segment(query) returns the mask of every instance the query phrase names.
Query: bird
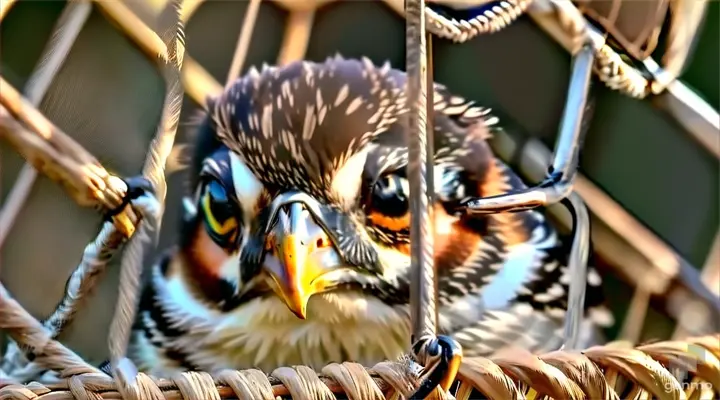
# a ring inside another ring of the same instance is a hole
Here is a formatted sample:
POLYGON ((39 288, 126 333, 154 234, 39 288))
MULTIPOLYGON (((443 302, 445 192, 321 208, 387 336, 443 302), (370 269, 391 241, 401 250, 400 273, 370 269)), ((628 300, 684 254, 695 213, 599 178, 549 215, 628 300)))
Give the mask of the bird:
MULTIPOLYGON (((376 65, 367 58, 347 58, 337 55, 322 61, 299 61, 280 66, 254 68, 226 86, 220 94, 209 99, 198 123, 187 169, 188 192, 183 202, 178 239, 156 259, 145 282, 131 335, 128 357, 143 371, 159 378, 181 371, 257 368, 268 373, 281 366, 306 365, 318 370, 332 362, 354 361, 369 366, 407 354, 410 335, 410 219, 408 174, 406 73, 385 63, 376 65)), ((527 187, 520 177, 493 153, 487 141, 503 127, 490 109, 455 94, 440 83, 434 83, 432 100, 433 179, 434 261, 437 277, 438 334, 460 344, 464 357, 486 357, 512 346, 536 353, 558 349, 562 343, 570 277, 567 265, 568 244, 540 209, 479 216, 462 212, 462 204, 470 198, 496 195, 527 187)), ((606 306, 600 273, 589 266, 581 336, 584 346, 601 342, 603 329, 614 322, 606 306)))

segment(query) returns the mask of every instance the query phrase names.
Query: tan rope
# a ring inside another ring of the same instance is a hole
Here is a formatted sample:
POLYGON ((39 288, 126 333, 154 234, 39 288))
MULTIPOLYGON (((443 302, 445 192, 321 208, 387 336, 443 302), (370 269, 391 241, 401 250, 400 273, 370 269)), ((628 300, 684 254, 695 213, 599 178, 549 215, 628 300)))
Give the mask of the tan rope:
POLYGON ((308 10, 302 9, 291 11, 287 19, 286 25, 281 47, 277 59, 277 65, 283 66, 302 59, 306 53, 312 29, 316 11, 312 9, 308 10))
POLYGON ((641 99, 646 97, 651 91, 651 83, 635 68, 623 61, 620 55, 607 45, 603 45, 596 54, 596 62, 595 69, 600 79, 608 88, 619 91, 631 97, 641 99))
MULTIPOLYGON (((54 340, 72 320, 84 300, 91 292, 97 282, 104 273, 109 262, 120 246, 127 238, 110 223, 106 222, 95 240, 86 246, 81 260, 78 266, 72 273, 66 284, 65 295, 53 312, 42 324, 54 340)), ((17 342, 11 342, 6 352, 1 368, 9 373, 9 378, 19 381, 27 381, 33 379, 39 379, 47 370, 37 363, 29 363, 23 352, 17 346, 17 342)))
MULTIPOLYGON (((91 3, 87 1, 78 1, 67 4, 55 25, 49 42, 43 51, 38 65, 27 83, 25 92, 29 102, 35 106, 39 105, 48 89, 55 75, 63 64, 73 44, 92 11, 91 3)), ((1 247, 17 215, 29 194, 38 172, 30 164, 26 163, 21 170, 11 191, 0 213, 0 247, 1 247)), ((55 318, 51 317, 49 324, 44 324, 51 332, 53 339, 61 329, 61 325, 56 323, 59 315, 64 315, 61 319, 67 321, 75 311, 64 307, 55 318), (56 325, 60 329, 53 329, 56 325)), ((8 355, 17 362, 23 362, 16 358, 23 355, 12 342, 3 361, 3 366, 8 359, 8 355)), ((77 280, 75 272, 71 278, 77 280)), ((88 259, 84 257, 84 262, 88 259)), ((60 307, 54 311, 59 311, 60 307)))
POLYGON ((17 1, 18 0, 3 0, 0 4, 0 21, 5 17, 11 8, 17 1))
POLYGON ((59 371, 61 377, 65 377, 88 373, 100 373, 100 371, 89 365, 74 353, 52 338, 50 332, 39 322, 27 313, 10 295, 1 283, 0 286, 0 328, 8 333, 11 337, 34 355, 34 362, 52 370, 59 371))
MULTIPOLYGON (((620 394, 631 393, 642 398, 685 399, 691 391, 700 391, 710 398, 720 395, 720 336, 716 335, 676 341, 660 342, 631 349, 609 345, 591 348, 582 353, 558 351, 537 357, 519 350, 509 351, 494 358, 466 358, 459 374, 461 384, 456 399, 467 400, 472 387, 489 399, 506 400, 545 395, 560 399, 619 399, 620 394), (692 376, 691 384, 682 384, 666 368, 686 366, 692 376)), ((181 373, 169 379, 160 379, 139 373, 137 381, 142 393, 139 399, 272 399, 276 396, 291 396, 298 399, 332 399, 333 394, 347 394, 349 399, 391 399, 397 394, 406 394, 414 376, 410 365, 403 361, 380 363, 368 369, 354 363, 329 364, 320 375, 306 367, 279 368, 268 375, 256 370, 224 370, 212 375, 200 372, 181 373)), ((19 385, 0 381, 0 399, 117 399, 120 395, 115 382, 107 375, 87 372, 75 375, 71 378, 55 384, 39 384, 19 385)))
POLYGON ((94 157, 42 115, 37 109, 3 78, 0 77, 0 124, 2 137, 9 140, 25 158, 29 159, 33 165, 68 188, 76 201, 82 205, 100 205, 108 209, 113 209, 121 204, 125 188, 119 187, 111 182, 111 176, 94 157), (28 126, 30 130, 24 129, 18 121, 28 126))
MULTIPOLYGON (((90 2, 86 1, 69 2, 65 7, 54 27, 51 37, 42 54, 38 65, 33 72, 25 87, 25 95, 33 106, 38 106, 44 97, 55 75, 63 64, 72 46, 89 16, 92 9, 90 2)), ((37 172, 29 163, 25 163, 20 172, 13 187, 0 211, 0 249, 4 242, 18 214, 25 203, 37 176, 37 172)))
POLYGON ((692 54, 694 45, 697 40, 703 26, 703 19, 706 18, 707 8, 710 2, 706 0, 673 0, 669 2, 671 19, 667 33, 666 45, 662 56, 661 65, 664 73, 663 82, 657 82, 657 89, 664 89, 674 80, 682 74, 691 60, 689 59, 692 54))
MULTIPOLYGON (((35 162, 36 166, 50 166, 42 171, 70 188, 79 203, 89 205, 97 203, 107 209, 113 209, 119 205, 126 189, 122 181, 108 174, 92 156, 48 121, 8 84, 2 79, 2 101, 0 131, 7 138, 29 159, 35 162), (92 185, 104 189, 116 189, 107 196, 92 185), (31 130, 24 129, 15 118, 29 126, 31 130), (94 181, 88 169, 101 178, 94 181), (73 159, 67 155, 75 156, 78 165, 73 164, 73 159), (37 140, 35 136, 39 136, 46 141, 37 140)), ((105 12, 135 38, 146 51, 174 65, 170 68, 164 69, 168 91, 163 125, 149 152, 144 174, 152 182, 161 203, 166 193, 163 167, 172 146, 179 119, 180 102, 182 98, 182 90, 178 76, 184 50, 182 35, 178 36, 178 24, 174 22, 167 29, 166 36, 168 45, 151 40, 156 36, 123 5, 104 5, 105 12), (167 49, 171 50, 171 60, 168 54, 167 49)), ((126 223, 122 235, 118 235, 113 225, 106 225, 95 242, 86 248, 85 256, 67 283, 66 296, 46 323, 49 337, 55 338, 77 309, 78 300, 90 289, 112 254, 124 239, 133 234, 135 219, 121 219, 122 214, 119 218, 126 223)), ((147 236, 146 232, 139 232, 140 240, 133 241, 125 257, 125 285, 121 285, 121 291, 120 314, 125 316, 125 320, 121 319, 121 324, 129 327, 128 317, 129 304, 133 304, 133 297, 122 289, 137 286, 142 258, 141 240, 147 236)), ((9 364, 13 364, 20 376, 42 372, 37 363, 22 368, 24 363, 22 353, 11 348, 9 364)), ((122 338, 123 331, 130 328, 115 329, 122 338)), ((153 213, 158 222, 162 211, 153 213)), ((153 204, 145 204, 146 208, 153 208, 153 204)), ((115 343, 122 343, 123 339, 117 339, 115 343)))
POLYGON ((179 122, 179 118, 183 97, 183 90, 180 79, 180 73, 185 49, 184 34, 180 17, 182 0, 172 0, 159 18, 159 29, 163 30, 161 35, 168 52, 168 60, 162 71, 167 89, 161 122, 155 137, 152 142, 141 174, 150 181, 155 191, 155 197, 145 198, 146 203, 134 202, 134 206, 143 206, 145 221, 140 227, 136 235, 132 237, 122 257, 119 281, 119 294, 108 340, 113 376, 120 382, 118 386, 124 398, 144 398, 147 389, 143 387, 143 380, 138 379, 137 371, 131 361, 125 357, 140 290, 140 280, 144 258, 145 242, 150 236, 151 229, 159 233, 166 193, 165 168, 167 159, 172 150, 179 122))
POLYGON ((545 30, 572 53, 576 52, 583 43, 593 43, 596 51, 594 69, 599 78, 608 88, 619 91, 631 97, 638 98, 643 98, 650 93, 650 82, 634 67, 626 63, 616 51, 606 44, 603 37, 595 31, 581 12, 570 0, 536 0, 528 10, 528 14, 545 30))
POLYGON ((233 81, 239 77, 246 58, 252 37, 253 31, 260 7, 261 0, 250 0, 245 11, 245 15, 240 34, 237 41, 236 47, 226 82, 229 83, 233 81))
MULTIPOLYGON (((79 205, 101 207, 107 209, 114 209, 120 205, 127 188, 122 180, 108 173, 97 160, 78 144, 48 120, 0 76, 0 138, 4 138, 38 170, 64 187, 79 205), (31 128, 27 130, 20 122, 31 128)), ((134 215, 130 209, 126 207, 125 211, 115 216, 113 220, 118 228, 128 237, 134 232, 134 215)))
POLYGON ((132 12, 124 2, 120 1, 92 0, 98 9, 106 15, 109 19, 117 24, 125 34, 129 36, 145 53, 149 57, 154 58, 159 57, 161 63, 166 63, 168 59, 168 50, 162 39, 137 16, 132 12))
MULTIPOLYGON (((90 291, 105 268, 111 257, 125 240, 134 230, 134 215, 132 220, 125 219, 130 228, 119 232, 113 224, 105 224, 95 241, 86 248, 82 260, 68 281, 64 298, 45 323, 51 337, 55 338, 70 321, 77 310, 81 299, 90 291)), ((26 364, 27 360, 17 346, 11 345, 3 363, 3 368, 8 369, 12 366, 11 378, 18 379, 36 376, 46 371, 37 363, 26 364)), ((153 45, 152 37, 157 37, 154 32, 148 34, 146 29, 140 29, 135 33, 138 40, 148 43, 143 48, 155 52, 154 57, 167 58, 167 47, 163 42, 161 46, 153 45)), ((33 118, 31 127, 37 129, 44 126, 53 126, 41 114, 23 104, 23 99, 16 101, 10 97, 8 104, 20 103, 18 109, 28 115, 27 118, 33 118)), ((110 7, 108 12, 122 25, 126 23, 125 30, 135 29, 139 20, 127 15, 128 10, 121 7, 110 7)), ((22 133, 29 135, 22 127, 9 118, 5 118, 7 135, 22 133)), ((172 103, 168 109, 171 111, 169 121, 170 130, 176 129, 178 120, 176 113, 180 109, 176 103, 172 103)), ((69 145, 76 149, 81 158, 94 159, 72 140, 61 136, 69 145)), ((177 84, 173 85, 168 84, 169 93, 173 93, 173 98, 177 98, 177 84)), ((173 24, 169 29, 174 39, 178 28, 173 24)), ((156 186, 164 198, 164 183, 156 186)), ((116 177, 112 182, 123 186, 123 194, 125 185, 116 177)), ((181 42, 179 45, 173 44, 173 49, 185 47, 181 42)), ((174 59, 176 63, 181 61, 182 55, 174 59)), ((161 142, 159 147, 167 146, 167 142, 161 142)), ((177 82, 177 78, 168 80, 168 82, 177 82)), ((166 155, 165 147, 160 150, 166 155)), ((150 177, 157 181, 155 176, 150 177)), ((167 155, 161 156, 166 159, 167 155)))
POLYGON ((429 31, 441 37, 453 40, 455 42, 462 43, 482 34, 488 34, 495 33, 509 26, 516 20, 523 15, 532 2, 532 0, 502 0, 493 3, 492 7, 483 11, 482 13, 468 20, 451 20, 434 11, 430 7, 426 8, 427 26, 429 31))
MULTIPOLYGON (((495 33, 509 26, 523 14, 531 4, 533 0, 500 0, 490 2, 486 0, 478 0, 473 2, 473 6, 480 6, 492 3, 491 7, 484 9, 479 15, 467 20, 450 19, 436 12, 430 7, 425 7, 426 29, 439 37, 452 40, 457 43, 463 43, 479 35, 495 33)), ((403 0, 383 0, 388 6, 401 15, 405 15, 403 0)), ((433 1, 440 4, 451 3, 448 1, 433 1)))

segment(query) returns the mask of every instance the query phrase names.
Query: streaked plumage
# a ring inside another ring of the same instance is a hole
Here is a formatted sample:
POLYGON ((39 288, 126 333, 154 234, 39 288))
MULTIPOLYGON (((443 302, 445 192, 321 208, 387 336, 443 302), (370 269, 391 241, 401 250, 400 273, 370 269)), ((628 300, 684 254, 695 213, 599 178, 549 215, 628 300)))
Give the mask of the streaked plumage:
MULTIPOLYGON (((261 368, 269 371, 281 365, 306 364, 318 369, 330 362, 351 360, 370 365, 409 351, 409 220, 405 171, 407 149, 402 119, 405 114, 404 73, 386 66, 378 68, 366 60, 347 60, 337 57, 321 63, 300 62, 281 68, 266 67, 260 72, 254 70, 227 87, 222 95, 210 101, 208 117, 201 123, 190 173, 194 194, 188 200, 178 247, 169 250, 153 268, 152 279, 145 288, 130 353, 140 367, 156 375, 165 375, 177 369, 261 368)), ((498 122, 488 111, 435 85, 435 122, 436 256, 439 283, 440 329, 461 343, 465 356, 488 355, 507 345, 519 345, 538 352, 560 346, 567 290, 566 249, 542 214, 536 211, 472 218, 456 211, 466 197, 490 196, 524 186, 520 179, 492 154, 486 142, 498 122)), ((587 296, 586 344, 592 342, 599 326, 611 321, 602 304, 599 275, 591 268, 587 296)))

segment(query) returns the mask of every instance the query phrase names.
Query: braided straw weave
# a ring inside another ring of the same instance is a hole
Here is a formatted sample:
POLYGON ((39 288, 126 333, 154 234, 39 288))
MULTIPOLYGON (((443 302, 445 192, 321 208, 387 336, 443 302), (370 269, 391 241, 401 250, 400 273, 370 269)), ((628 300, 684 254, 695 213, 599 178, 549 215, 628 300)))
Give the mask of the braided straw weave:
MULTIPOLYGON (((459 373, 460 384, 456 399, 469 399, 473 388, 489 399, 522 399, 539 394, 558 399, 617 399, 621 398, 694 399, 715 399, 720 393, 720 334, 677 341, 660 342, 632 348, 618 345, 595 346, 582 352, 567 352, 559 351, 537 356, 515 349, 505 351, 493 358, 465 358, 459 373), (679 380, 667 370, 673 366, 685 371, 687 379, 679 380)), ((387 361, 367 369, 356 363, 329 364, 319 374, 305 366, 279 367, 268 376, 259 370, 220 371, 212 375, 202 372, 184 372, 170 379, 158 379, 139 373, 135 381, 141 395, 135 399, 182 399, 195 400, 218 399, 269 399, 290 395, 296 399, 333 399, 335 394, 345 393, 349 399, 395 399, 398 394, 405 395, 413 388, 415 376, 407 361, 387 361)), ((0 399, 123 399, 113 378, 86 364, 70 350, 48 336, 48 332, 0 287, 0 321, 11 336, 33 350, 37 360, 58 371, 63 380, 54 384, 33 383, 22 385, 0 380, 0 399)))
MULTIPOLYGON (((590 348, 582 352, 567 352, 559 351, 537 356, 515 349, 509 349, 492 358, 466 358, 460 369, 457 399, 469 399, 473 388, 489 399, 523 399, 538 394, 557 399, 646 399, 715 399, 720 393, 720 334, 677 341, 659 342, 631 348, 618 343, 590 348), (680 379, 668 371, 674 367, 681 371, 680 379)), ((349 399, 394 399, 411 391, 415 383, 414 369, 407 361, 386 361, 367 369, 356 363, 329 364, 318 373, 305 366, 282 367, 275 370, 268 376, 259 370, 219 371, 212 375, 202 372, 184 372, 170 379, 158 379, 139 373, 135 381, 140 395, 134 399, 181 399, 196 400, 237 398, 247 400, 274 399, 278 396, 290 395, 295 399, 332 399, 337 394, 345 393, 349 399)), ((63 380, 53 384, 31 383, 23 385, 0 379, 0 399, 118 399, 122 397, 113 378, 88 365, 70 350, 50 337, 47 330, 31 316, 0 286, 0 326, 16 339, 32 350, 36 361, 58 371, 63 380)))
MULTIPOLYGON (((36 169, 63 185, 79 204, 107 210, 123 209, 102 227, 97 239, 88 245, 80 263, 68 281, 65 297, 51 317, 42 323, 33 318, 0 283, 0 328, 15 340, 0 370, 0 399, 272 399, 289 396, 296 399, 331 399, 338 395, 351 399, 395 399, 411 393, 418 384, 418 366, 410 359, 382 362, 370 368, 351 362, 327 365, 320 374, 305 366, 280 367, 268 375, 258 370, 181 373, 169 379, 159 379, 136 372, 124 353, 137 294, 143 240, 150 236, 149 229, 157 229, 165 194, 164 167, 177 127, 183 88, 179 83, 183 60, 189 61, 182 80, 189 92, 209 94, 221 86, 203 76, 191 58, 184 55, 184 44, 181 27, 188 14, 179 10, 179 2, 173 1, 158 19, 160 36, 151 30, 121 2, 98 1, 92 3, 119 26, 150 57, 158 63, 168 86, 162 122, 149 150, 143 174, 153 185, 154 197, 124 205, 126 183, 106 171, 96 159, 44 117, 35 107, 37 97, 31 102, 0 77, 0 137, 7 139, 36 169), (98 370, 55 339, 69 322, 117 249, 129 239, 130 243, 123 256, 118 305, 110 336, 113 376, 98 370), (38 382, 25 383, 44 371, 54 371, 56 380, 46 375, 38 382), (191 81, 184 77, 186 71, 197 74, 191 81)), ((720 334, 675 341, 660 342, 632 348, 619 343, 591 348, 581 352, 559 351, 537 356, 518 349, 505 349, 492 358, 465 358, 459 372, 456 399, 478 398, 473 389, 488 399, 517 399, 547 397, 558 399, 647 399, 712 399, 720 396, 720 334)), ((446 30, 444 36, 460 42, 480 33, 489 33, 508 25, 526 8, 529 1, 507 0, 489 11, 505 18, 504 22, 443 20, 431 12, 426 13, 429 31, 446 30)), ((240 70, 250 38, 252 28, 242 31, 228 80, 240 70)), ((81 26, 87 17, 89 0, 72 2, 64 18, 81 26)), ((283 58, 286 63, 304 52, 290 49, 283 58)), ((252 21, 259 0, 253 1, 245 21, 252 21)), ((13 1, 5 1, 0 8, 0 18, 6 14, 13 1)), ((56 72, 65 55, 59 55, 55 65, 43 70, 56 72)), ((435 391, 436 398, 453 398, 448 394, 435 391)), ((78 26, 63 32, 76 36, 78 26)))

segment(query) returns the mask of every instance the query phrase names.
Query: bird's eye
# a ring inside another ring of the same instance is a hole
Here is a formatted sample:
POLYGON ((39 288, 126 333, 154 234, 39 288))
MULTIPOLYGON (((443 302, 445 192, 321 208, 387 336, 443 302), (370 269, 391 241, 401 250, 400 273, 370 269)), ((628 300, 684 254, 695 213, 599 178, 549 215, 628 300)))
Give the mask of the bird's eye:
POLYGON ((382 177, 375 183, 371 196, 369 217, 372 223, 378 226, 395 231, 400 231, 408 228, 409 224, 409 186, 406 178, 396 174, 390 174, 382 177))
POLYGON ((233 247, 236 243, 239 230, 239 219, 240 213, 237 206, 228 195, 226 189, 221 183, 214 179, 210 179, 205 183, 201 193, 200 202, 205 227, 210 237, 220 246, 227 249, 233 247))

